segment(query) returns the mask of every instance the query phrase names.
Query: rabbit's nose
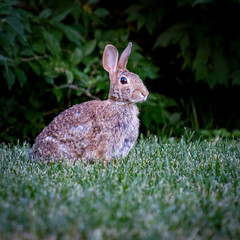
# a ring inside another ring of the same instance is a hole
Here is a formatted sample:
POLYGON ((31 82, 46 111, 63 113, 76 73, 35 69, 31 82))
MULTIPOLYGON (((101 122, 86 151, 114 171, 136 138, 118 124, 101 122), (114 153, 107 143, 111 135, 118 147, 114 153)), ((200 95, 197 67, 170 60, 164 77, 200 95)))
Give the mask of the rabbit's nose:
POLYGON ((149 93, 149 92, 146 87, 144 87, 142 92, 141 93, 145 99, 146 100, 149 93))
POLYGON ((143 89, 145 90, 142 89, 141 93, 140 91, 140 95, 144 102, 145 101, 146 101, 149 93, 147 89, 143 89))

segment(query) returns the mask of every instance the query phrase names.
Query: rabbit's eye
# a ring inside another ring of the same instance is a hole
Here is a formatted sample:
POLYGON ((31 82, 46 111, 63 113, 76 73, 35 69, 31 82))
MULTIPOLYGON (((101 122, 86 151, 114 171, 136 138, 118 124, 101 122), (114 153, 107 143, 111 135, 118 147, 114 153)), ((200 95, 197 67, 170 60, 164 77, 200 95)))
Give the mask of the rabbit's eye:
POLYGON ((120 81, 122 85, 123 84, 127 84, 128 83, 126 78, 125 77, 121 77, 120 81))

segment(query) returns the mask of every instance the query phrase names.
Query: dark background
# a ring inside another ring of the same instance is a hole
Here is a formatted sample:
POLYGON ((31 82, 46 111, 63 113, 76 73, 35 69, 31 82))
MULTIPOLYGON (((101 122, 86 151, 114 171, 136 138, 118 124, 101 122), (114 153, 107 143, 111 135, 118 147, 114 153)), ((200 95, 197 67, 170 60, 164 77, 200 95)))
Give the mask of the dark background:
POLYGON ((154 134, 179 137, 184 133, 185 129, 193 130, 200 135, 211 137, 219 134, 230 137, 240 137, 240 68, 240 22, 239 18, 240 6, 239 1, 213 1, 205 0, 188 1, 184 0, 172 1, 99 1, 95 0, 87 1, 13 1, 3 0, 0 4, 0 67, 1 71, 0 106, 1 115, 0 122, 0 141, 6 141, 27 140, 32 142, 38 133, 60 112, 74 104, 97 98, 103 99, 107 98, 109 84, 108 76, 101 66, 101 59, 104 47, 108 43, 115 45, 121 52, 130 40, 133 44, 133 49, 129 60, 128 69, 139 74, 151 93, 146 103, 140 105, 141 132, 145 134, 154 134))

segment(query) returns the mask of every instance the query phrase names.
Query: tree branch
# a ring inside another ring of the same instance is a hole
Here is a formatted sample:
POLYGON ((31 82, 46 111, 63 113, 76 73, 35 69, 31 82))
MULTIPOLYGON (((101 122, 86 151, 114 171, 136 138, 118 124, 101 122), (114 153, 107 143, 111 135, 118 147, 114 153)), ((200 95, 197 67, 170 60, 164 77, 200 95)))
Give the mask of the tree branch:
POLYGON ((28 58, 21 58, 22 61, 25 62, 33 61, 47 58, 47 56, 45 55, 43 56, 36 56, 28 58))
POLYGON ((77 91, 79 90, 81 91, 87 96, 95 100, 100 100, 99 98, 93 95, 87 90, 78 86, 79 85, 70 84, 67 84, 59 86, 58 85, 57 89, 69 88, 77 91))

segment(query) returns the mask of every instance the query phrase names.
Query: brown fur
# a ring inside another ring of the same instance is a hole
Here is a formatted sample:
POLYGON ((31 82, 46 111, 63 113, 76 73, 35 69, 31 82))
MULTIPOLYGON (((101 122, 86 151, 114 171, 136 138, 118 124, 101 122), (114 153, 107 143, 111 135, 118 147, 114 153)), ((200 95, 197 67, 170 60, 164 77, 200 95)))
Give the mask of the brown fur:
POLYGON ((88 161, 104 159, 104 161, 109 161, 113 158, 125 157, 133 146, 138 136, 139 123, 138 116, 139 111, 135 103, 145 101, 148 95, 148 92, 138 75, 130 72, 126 69, 127 60, 131 50, 131 44, 130 42, 122 54, 118 63, 118 53, 116 48, 110 44, 105 47, 103 58, 103 66, 109 73, 111 81, 108 100, 102 101, 91 101, 75 105, 58 115, 39 135, 36 139, 33 151, 33 155, 41 160, 47 160, 54 161, 63 157, 70 161, 74 161, 81 159, 88 161), (125 77, 129 83, 121 84, 120 77, 125 77))

